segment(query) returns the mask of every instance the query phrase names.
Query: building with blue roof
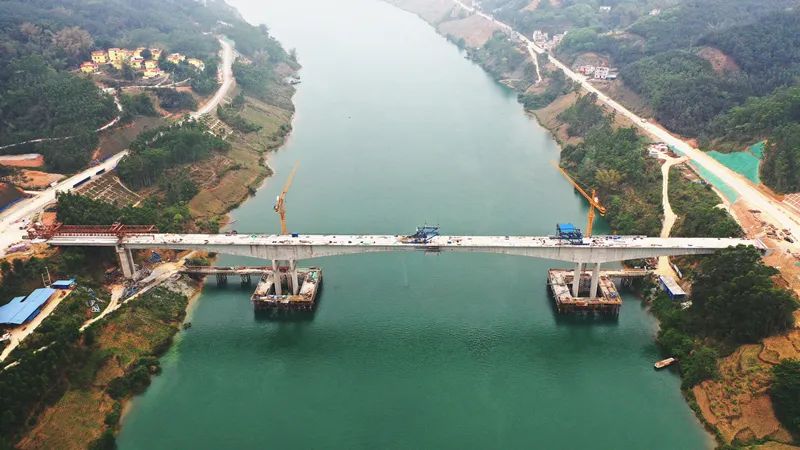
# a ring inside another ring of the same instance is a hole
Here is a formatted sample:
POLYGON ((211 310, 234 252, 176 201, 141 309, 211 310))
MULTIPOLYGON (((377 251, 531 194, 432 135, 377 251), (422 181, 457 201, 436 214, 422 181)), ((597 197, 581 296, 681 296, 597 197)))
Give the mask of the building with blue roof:
POLYGON ((76 281, 73 277, 72 279, 63 280, 59 280, 51 284, 50 287, 56 289, 69 289, 73 287, 76 283, 76 281))
POLYGON ((13 325, 18 325, 29 322, 39 314, 42 308, 57 291, 51 288, 41 288, 35 290, 26 297, 15 297, 7 304, 0 308, 0 324, 13 325))

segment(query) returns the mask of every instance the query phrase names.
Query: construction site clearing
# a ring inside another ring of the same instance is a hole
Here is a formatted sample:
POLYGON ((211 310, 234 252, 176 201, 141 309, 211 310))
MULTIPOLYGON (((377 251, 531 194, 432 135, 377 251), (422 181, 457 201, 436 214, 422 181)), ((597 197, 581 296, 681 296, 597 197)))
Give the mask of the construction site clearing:
POLYGON ((585 271, 581 272, 579 284, 579 296, 574 296, 570 289, 574 279, 574 270, 568 269, 548 269, 548 288, 553 296, 557 312, 561 314, 574 313, 592 314, 617 317, 622 303, 622 299, 611 276, 629 277, 646 275, 648 271, 601 271, 598 286, 598 292, 590 293, 591 272, 585 271))
POLYGON ((140 196, 123 185, 117 176, 112 172, 106 172, 100 176, 84 184, 77 188, 76 192, 94 200, 98 200, 117 205, 119 207, 137 205, 141 200, 140 196))

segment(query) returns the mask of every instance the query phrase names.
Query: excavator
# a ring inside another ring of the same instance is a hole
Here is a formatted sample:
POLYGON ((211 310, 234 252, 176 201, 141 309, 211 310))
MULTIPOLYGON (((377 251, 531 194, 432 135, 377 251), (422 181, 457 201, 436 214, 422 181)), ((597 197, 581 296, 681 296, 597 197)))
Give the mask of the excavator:
POLYGON ((288 232, 286 224, 286 205, 285 201, 286 195, 292 183, 295 174, 300 162, 296 162, 288 177, 286 182, 281 192, 276 198, 276 202, 273 209, 277 212, 280 218, 281 231, 281 235, 287 235, 288 232))
POLYGON ((591 195, 586 192, 565 170, 556 163, 554 161, 553 164, 570 183, 589 203, 588 220, 587 226, 585 232, 585 237, 591 237, 595 215, 595 210, 602 216, 604 216, 606 212, 606 208, 601 203, 598 197, 595 189, 591 189, 591 195))

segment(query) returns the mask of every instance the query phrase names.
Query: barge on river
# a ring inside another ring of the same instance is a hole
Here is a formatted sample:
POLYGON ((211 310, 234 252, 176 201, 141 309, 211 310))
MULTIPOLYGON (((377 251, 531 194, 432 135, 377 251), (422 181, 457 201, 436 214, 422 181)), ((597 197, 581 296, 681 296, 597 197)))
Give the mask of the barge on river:
POLYGON ((584 295, 574 296, 571 290, 575 271, 564 269, 549 269, 548 274, 548 287, 554 299, 556 310, 560 313, 572 313, 595 314, 617 317, 623 301, 610 274, 601 272, 598 285, 598 292, 590 293, 589 289, 591 274, 587 272, 582 272, 581 276, 579 293, 584 295))
POLYGON ((272 311, 311 311, 315 310, 322 281, 322 270, 318 268, 311 268, 305 269, 297 268, 297 276, 299 288, 295 295, 287 284, 287 279, 283 276, 278 277, 281 284, 280 294, 276 293, 276 282, 273 270, 264 274, 259 281, 251 299, 255 310, 272 311))

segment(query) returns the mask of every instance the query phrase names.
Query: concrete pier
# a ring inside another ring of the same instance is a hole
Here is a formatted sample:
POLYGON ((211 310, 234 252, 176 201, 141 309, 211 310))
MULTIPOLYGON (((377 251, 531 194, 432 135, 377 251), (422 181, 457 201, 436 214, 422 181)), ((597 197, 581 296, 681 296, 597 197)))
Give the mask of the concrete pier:
POLYGON ((649 272, 644 270, 628 270, 600 271, 600 264, 595 264, 591 272, 566 269, 549 269, 548 274, 548 287, 553 296, 556 308, 559 313, 588 313, 612 316, 617 316, 622 303, 622 299, 614 283, 613 278, 621 278, 625 279, 648 276, 649 272), (588 284, 588 290, 584 290, 588 284))

